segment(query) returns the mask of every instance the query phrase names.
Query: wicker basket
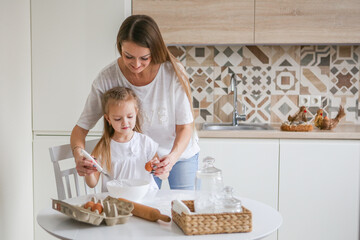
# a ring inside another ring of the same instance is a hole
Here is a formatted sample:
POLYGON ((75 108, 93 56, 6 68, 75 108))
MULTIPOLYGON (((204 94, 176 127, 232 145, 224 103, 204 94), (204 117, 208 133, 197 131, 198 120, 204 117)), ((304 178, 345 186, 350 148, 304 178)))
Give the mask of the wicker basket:
MULTIPOLYGON (((209 234, 224 233, 247 232, 252 232, 252 212, 242 206, 243 210, 241 213, 225 213, 203 214, 187 214, 182 211, 181 215, 172 209, 172 219, 182 230, 186 235, 198 235, 209 234)), ((183 200, 182 202, 189 208, 191 212, 194 212, 194 200, 183 200)))

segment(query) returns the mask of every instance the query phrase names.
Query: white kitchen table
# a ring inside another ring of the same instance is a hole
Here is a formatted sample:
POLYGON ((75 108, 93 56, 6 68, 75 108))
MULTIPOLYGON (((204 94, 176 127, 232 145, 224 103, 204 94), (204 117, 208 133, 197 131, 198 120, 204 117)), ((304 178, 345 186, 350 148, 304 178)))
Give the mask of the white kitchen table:
MULTIPOLYGON (((99 240, 104 239, 109 240, 114 239, 135 240, 152 239, 156 240, 163 239, 173 239, 200 240, 231 239, 244 240, 261 239, 275 231, 279 228, 282 222, 282 218, 278 211, 267 205, 257 201, 239 197, 243 205, 252 212, 252 220, 253 224, 252 231, 248 233, 235 233, 215 234, 187 236, 182 231, 173 221, 167 223, 162 221, 152 222, 133 216, 129 218, 125 224, 120 224, 112 226, 107 226, 103 223, 98 226, 94 226, 86 223, 79 222, 51 208, 51 199, 49 199, 49 207, 41 210, 37 216, 37 222, 42 228, 52 235, 61 239, 70 239, 99 240)), ((171 201, 176 199, 183 200, 193 200, 196 192, 187 190, 160 190, 149 192, 139 203, 160 209, 161 213, 166 215, 171 216, 171 201)), ((80 205, 90 200, 93 195, 88 195, 65 200, 67 203, 80 205)), ((106 197, 108 193, 95 194, 98 199, 102 199, 106 197)))

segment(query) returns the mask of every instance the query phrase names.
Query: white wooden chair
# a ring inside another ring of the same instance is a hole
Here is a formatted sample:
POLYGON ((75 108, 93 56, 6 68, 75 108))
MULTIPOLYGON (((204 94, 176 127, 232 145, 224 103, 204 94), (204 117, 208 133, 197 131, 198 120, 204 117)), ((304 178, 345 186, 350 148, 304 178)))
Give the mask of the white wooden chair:
MULTIPOLYGON (((75 197, 71 190, 75 188, 76 192, 76 196, 80 196, 81 192, 79 186, 79 176, 77 172, 75 167, 66 169, 65 170, 61 170, 59 162, 65 160, 72 158, 74 161, 74 167, 75 165, 75 161, 73 158, 72 150, 70 144, 66 144, 64 145, 54 146, 49 148, 51 160, 53 164, 54 170, 57 189, 58 197, 59 200, 63 200, 69 198, 75 197), (73 181, 70 181, 70 177, 73 177, 73 181), (75 182, 73 188, 71 182, 75 182), (66 189, 64 183, 64 179, 66 184, 66 189)), ((85 148, 87 152, 91 153, 97 143, 100 139, 90 140, 86 141, 85 148)), ((85 194, 94 193, 98 192, 96 188, 92 189, 88 187, 84 180, 84 186, 85 194)))

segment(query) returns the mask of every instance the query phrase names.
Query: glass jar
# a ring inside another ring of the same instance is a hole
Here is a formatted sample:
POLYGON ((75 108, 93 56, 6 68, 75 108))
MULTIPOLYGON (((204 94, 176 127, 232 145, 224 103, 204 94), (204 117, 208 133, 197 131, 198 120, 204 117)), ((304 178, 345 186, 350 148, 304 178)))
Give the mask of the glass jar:
POLYGON ((221 210, 218 211, 221 212, 225 212, 229 213, 242 212, 242 205, 241 201, 233 196, 233 188, 229 186, 226 186, 223 190, 223 195, 221 201, 221 210))
POLYGON ((223 184, 222 171, 214 166, 215 159, 211 157, 205 157, 203 160, 203 167, 197 171, 196 175, 195 190, 196 190, 195 195, 195 199, 194 204, 195 212, 200 213, 216 213, 221 205, 220 198, 219 194, 223 188, 223 184))

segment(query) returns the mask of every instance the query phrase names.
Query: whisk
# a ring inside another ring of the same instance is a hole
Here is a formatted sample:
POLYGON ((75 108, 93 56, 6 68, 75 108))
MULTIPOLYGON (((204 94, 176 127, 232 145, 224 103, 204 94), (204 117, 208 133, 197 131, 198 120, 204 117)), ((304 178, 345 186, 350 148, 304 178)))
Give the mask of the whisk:
POLYGON ((114 180, 114 178, 98 164, 96 160, 87 152, 83 149, 81 149, 81 151, 84 157, 87 158, 87 159, 92 161, 97 170, 101 173, 105 175, 111 179, 114 180))

